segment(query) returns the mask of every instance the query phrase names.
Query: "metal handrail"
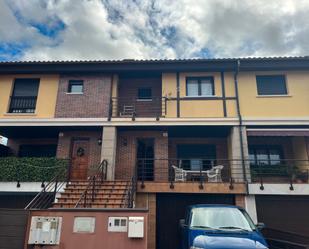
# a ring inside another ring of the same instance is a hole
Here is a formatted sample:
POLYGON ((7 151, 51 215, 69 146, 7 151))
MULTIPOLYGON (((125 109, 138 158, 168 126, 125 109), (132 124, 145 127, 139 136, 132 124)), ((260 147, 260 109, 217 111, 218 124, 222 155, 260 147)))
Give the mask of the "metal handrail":
POLYGON ((67 170, 64 170, 64 172, 60 172, 51 180, 46 184, 43 188, 30 202, 25 208, 26 210, 29 209, 43 209, 47 208, 51 200, 53 199, 55 200, 57 194, 66 182, 64 181, 59 182, 59 179, 65 177, 66 179, 67 170))
POLYGON ((88 183, 86 188, 81 195, 74 207, 75 208, 79 207, 82 201, 83 200, 84 200, 83 207, 87 207, 87 198, 90 188, 92 189, 91 194, 91 199, 93 203, 95 196, 98 189, 96 188, 97 186, 96 181, 97 183, 97 179, 99 179, 101 184, 104 180, 106 180, 107 171, 108 161, 104 159, 105 160, 102 160, 98 167, 96 172, 91 176, 88 177, 88 183))

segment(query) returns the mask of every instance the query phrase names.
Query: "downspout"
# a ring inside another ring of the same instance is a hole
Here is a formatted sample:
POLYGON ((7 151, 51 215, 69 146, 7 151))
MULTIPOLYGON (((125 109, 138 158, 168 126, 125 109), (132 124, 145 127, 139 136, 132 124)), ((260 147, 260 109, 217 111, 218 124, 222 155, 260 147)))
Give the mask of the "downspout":
POLYGON ((176 103, 177 109, 177 118, 181 117, 180 116, 180 76, 178 71, 177 70, 176 77, 176 92, 177 90, 176 95, 177 93, 176 97, 177 105, 176 103))
POLYGON ((241 160, 243 172, 244 181, 246 185, 246 191, 248 195, 248 184, 246 171, 246 167, 244 151, 243 139, 242 130, 243 122, 240 109, 239 97, 238 86, 238 75, 240 68, 240 61, 238 58, 236 68, 234 75, 234 84, 235 88, 236 100, 237 112, 239 120, 239 136, 240 144, 241 156, 241 160))

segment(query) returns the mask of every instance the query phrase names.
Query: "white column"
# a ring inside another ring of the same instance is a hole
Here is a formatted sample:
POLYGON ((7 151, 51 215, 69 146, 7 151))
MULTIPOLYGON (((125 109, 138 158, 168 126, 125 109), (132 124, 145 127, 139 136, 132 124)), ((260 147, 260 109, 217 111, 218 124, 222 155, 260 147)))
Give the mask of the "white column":
POLYGON ((116 152, 117 135, 117 131, 116 127, 103 127, 102 143, 101 160, 106 160, 108 161, 107 172, 107 180, 114 180, 115 176, 115 172, 116 152))
MULTIPOLYGON (((228 154, 229 154, 229 158, 231 161, 230 165, 231 167, 231 172, 232 176, 236 182, 239 181, 243 181, 243 175, 242 154, 241 142, 240 133, 240 127, 236 126, 235 126, 231 128, 230 134, 228 138, 229 149, 228 154)), ((249 182, 250 178, 250 171, 249 162, 246 160, 249 158, 248 153, 248 148, 246 131, 246 127, 242 127, 241 129, 241 133, 243 146, 243 151, 244 155, 247 179, 249 182)))
POLYGON ((252 219, 255 224, 257 224, 258 220, 257 219, 257 215, 256 204, 255 195, 249 195, 245 196, 245 208, 248 213, 252 219))

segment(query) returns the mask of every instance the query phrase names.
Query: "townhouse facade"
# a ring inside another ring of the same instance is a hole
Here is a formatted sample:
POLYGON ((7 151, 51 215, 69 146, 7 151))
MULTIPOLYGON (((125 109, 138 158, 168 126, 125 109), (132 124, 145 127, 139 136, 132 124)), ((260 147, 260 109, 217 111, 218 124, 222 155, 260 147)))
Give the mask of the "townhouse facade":
MULTIPOLYGON (((305 57, 281 58, 215 59, 191 60, 150 60, 51 62, 0 62, 0 135, 8 138, 6 149, 2 151, 1 166, 2 173, 0 187, 1 208, 23 208, 53 179, 59 168, 64 168, 69 182, 87 182, 99 166, 104 166, 104 180, 112 185, 118 182, 126 186, 127 207, 147 210, 147 248, 176 248, 179 242, 178 225, 188 205, 203 203, 217 203, 244 206, 255 222, 261 221, 273 229, 282 229, 282 220, 285 219, 285 230, 292 233, 309 235, 306 212, 309 205, 309 58, 305 57)), ((70 202, 67 198, 58 201, 57 208, 74 208, 78 196, 70 202)), ((97 207, 120 209, 124 207, 122 202, 105 203, 97 207)))

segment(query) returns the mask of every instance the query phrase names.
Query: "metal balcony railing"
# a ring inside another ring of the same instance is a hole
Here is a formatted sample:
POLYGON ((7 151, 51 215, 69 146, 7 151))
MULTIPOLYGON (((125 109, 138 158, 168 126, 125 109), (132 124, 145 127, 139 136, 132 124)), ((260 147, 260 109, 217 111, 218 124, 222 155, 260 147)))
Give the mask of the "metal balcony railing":
POLYGON ((167 98, 163 97, 155 97, 143 99, 134 98, 118 97, 111 98, 109 117, 129 117, 134 119, 136 117, 153 117, 158 118, 166 116, 167 109, 166 111, 167 105, 167 98))
POLYGON ((36 106, 37 96, 12 96, 10 102, 9 113, 34 113, 35 111, 36 106))
POLYGON ((240 160, 220 159, 193 158, 187 159, 155 159, 141 158, 137 160, 136 169, 137 179, 143 183, 148 181, 161 182, 170 182, 171 184, 177 182, 200 182, 201 185, 205 183, 230 183, 232 187, 234 182, 243 183, 260 183, 262 188, 264 183, 288 183, 293 190, 293 183, 300 183, 309 184, 309 160, 283 160, 271 161, 271 164, 265 164, 261 161, 240 160))

